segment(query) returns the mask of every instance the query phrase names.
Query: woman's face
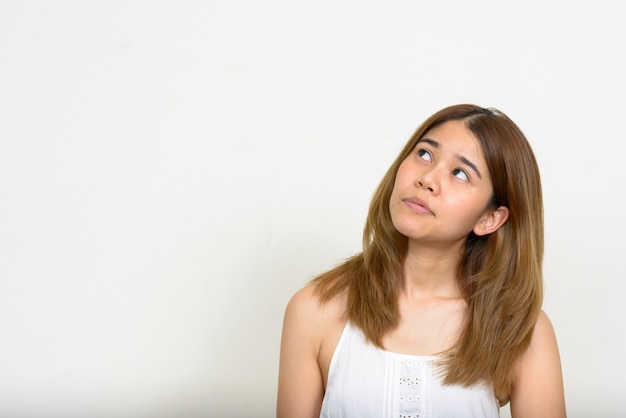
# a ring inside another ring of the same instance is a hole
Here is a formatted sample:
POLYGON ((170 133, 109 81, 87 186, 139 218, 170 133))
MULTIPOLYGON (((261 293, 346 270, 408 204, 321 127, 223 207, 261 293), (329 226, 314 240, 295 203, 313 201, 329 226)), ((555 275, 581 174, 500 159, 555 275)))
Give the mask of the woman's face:
POLYGON ((443 248, 463 244, 469 233, 473 230, 480 235, 478 227, 490 211, 488 207, 492 194, 492 184, 489 173, 479 141, 466 127, 464 121, 448 121, 426 132, 414 149, 401 164, 396 175, 394 186, 390 201, 391 218, 396 229, 411 240, 443 248))

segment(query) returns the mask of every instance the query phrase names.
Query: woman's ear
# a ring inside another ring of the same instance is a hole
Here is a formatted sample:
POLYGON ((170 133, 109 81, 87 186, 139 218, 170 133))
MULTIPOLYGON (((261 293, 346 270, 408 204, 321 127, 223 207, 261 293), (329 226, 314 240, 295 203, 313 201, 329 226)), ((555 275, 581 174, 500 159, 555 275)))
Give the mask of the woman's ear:
POLYGON ((476 235, 481 236, 487 235, 492 233, 499 229, 508 219, 509 215, 509 209, 505 206, 501 206, 494 210, 489 209, 483 214, 474 227, 473 231, 476 235))

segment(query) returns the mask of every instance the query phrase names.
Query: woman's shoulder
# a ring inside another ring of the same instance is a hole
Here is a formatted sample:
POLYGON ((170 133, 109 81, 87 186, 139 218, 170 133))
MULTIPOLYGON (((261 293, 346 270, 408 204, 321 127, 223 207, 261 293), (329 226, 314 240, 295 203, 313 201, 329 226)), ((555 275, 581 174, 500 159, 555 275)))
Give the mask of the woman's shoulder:
POLYGON ((310 282, 293 294, 286 307, 285 316, 295 319, 303 325, 314 326, 323 326, 326 322, 339 320, 345 315, 346 299, 347 292, 343 292, 326 301, 322 301, 316 282, 310 282))
POLYGON ((325 301, 321 300, 314 281, 299 290, 292 296, 287 305, 283 325, 283 346, 292 347, 297 351, 307 353, 316 359, 317 367, 322 373, 323 383, 327 378, 328 370, 333 353, 347 320, 346 309, 347 292, 342 292, 325 301))
POLYGON ((511 409, 515 416, 526 416, 541 417, 545 416, 556 417, 565 416, 565 408, 561 365, 559 351, 555 332, 551 321, 545 312, 541 311, 535 325, 529 346, 521 356, 517 364, 511 397, 511 409))
POLYGON ((314 283, 310 283, 294 293, 287 304, 283 324, 280 359, 278 401, 278 416, 319 416, 319 408, 322 402, 329 361, 328 350, 330 339, 339 325, 339 320, 342 316, 341 309, 341 298, 334 297, 325 302, 321 300, 314 283))
POLYGON ((549 317, 545 311, 541 310, 534 327, 529 347, 521 357, 519 362, 523 365, 524 361, 534 361, 536 355, 540 354, 539 359, 546 359, 545 354, 549 353, 553 355, 558 355, 558 348, 555 330, 549 317))

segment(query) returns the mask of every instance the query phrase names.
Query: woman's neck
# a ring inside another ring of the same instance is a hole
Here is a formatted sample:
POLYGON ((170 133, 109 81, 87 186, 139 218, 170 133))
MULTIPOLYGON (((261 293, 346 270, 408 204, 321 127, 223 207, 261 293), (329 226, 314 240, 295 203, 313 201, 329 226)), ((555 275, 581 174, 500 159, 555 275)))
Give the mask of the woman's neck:
POLYGON ((432 247, 422 247, 418 248, 414 245, 410 246, 404 263, 403 270, 404 280, 403 291, 408 297, 417 299, 433 297, 453 298, 457 298, 461 296, 458 286, 457 276, 457 268, 460 256, 460 248, 451 248, 446 250, 436 249, 432 247))

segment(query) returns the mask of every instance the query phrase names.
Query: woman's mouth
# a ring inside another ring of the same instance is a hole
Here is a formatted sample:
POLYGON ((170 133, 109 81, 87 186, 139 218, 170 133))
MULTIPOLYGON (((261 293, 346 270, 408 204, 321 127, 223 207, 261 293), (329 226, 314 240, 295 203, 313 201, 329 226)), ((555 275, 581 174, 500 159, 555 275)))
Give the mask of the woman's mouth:
POLYGON ((416 213, 420 214, 435 215, 430 209, 426 202, 421 199, 415 197, 403 199, 403 201, 408 208, 412 211, 416 213))

